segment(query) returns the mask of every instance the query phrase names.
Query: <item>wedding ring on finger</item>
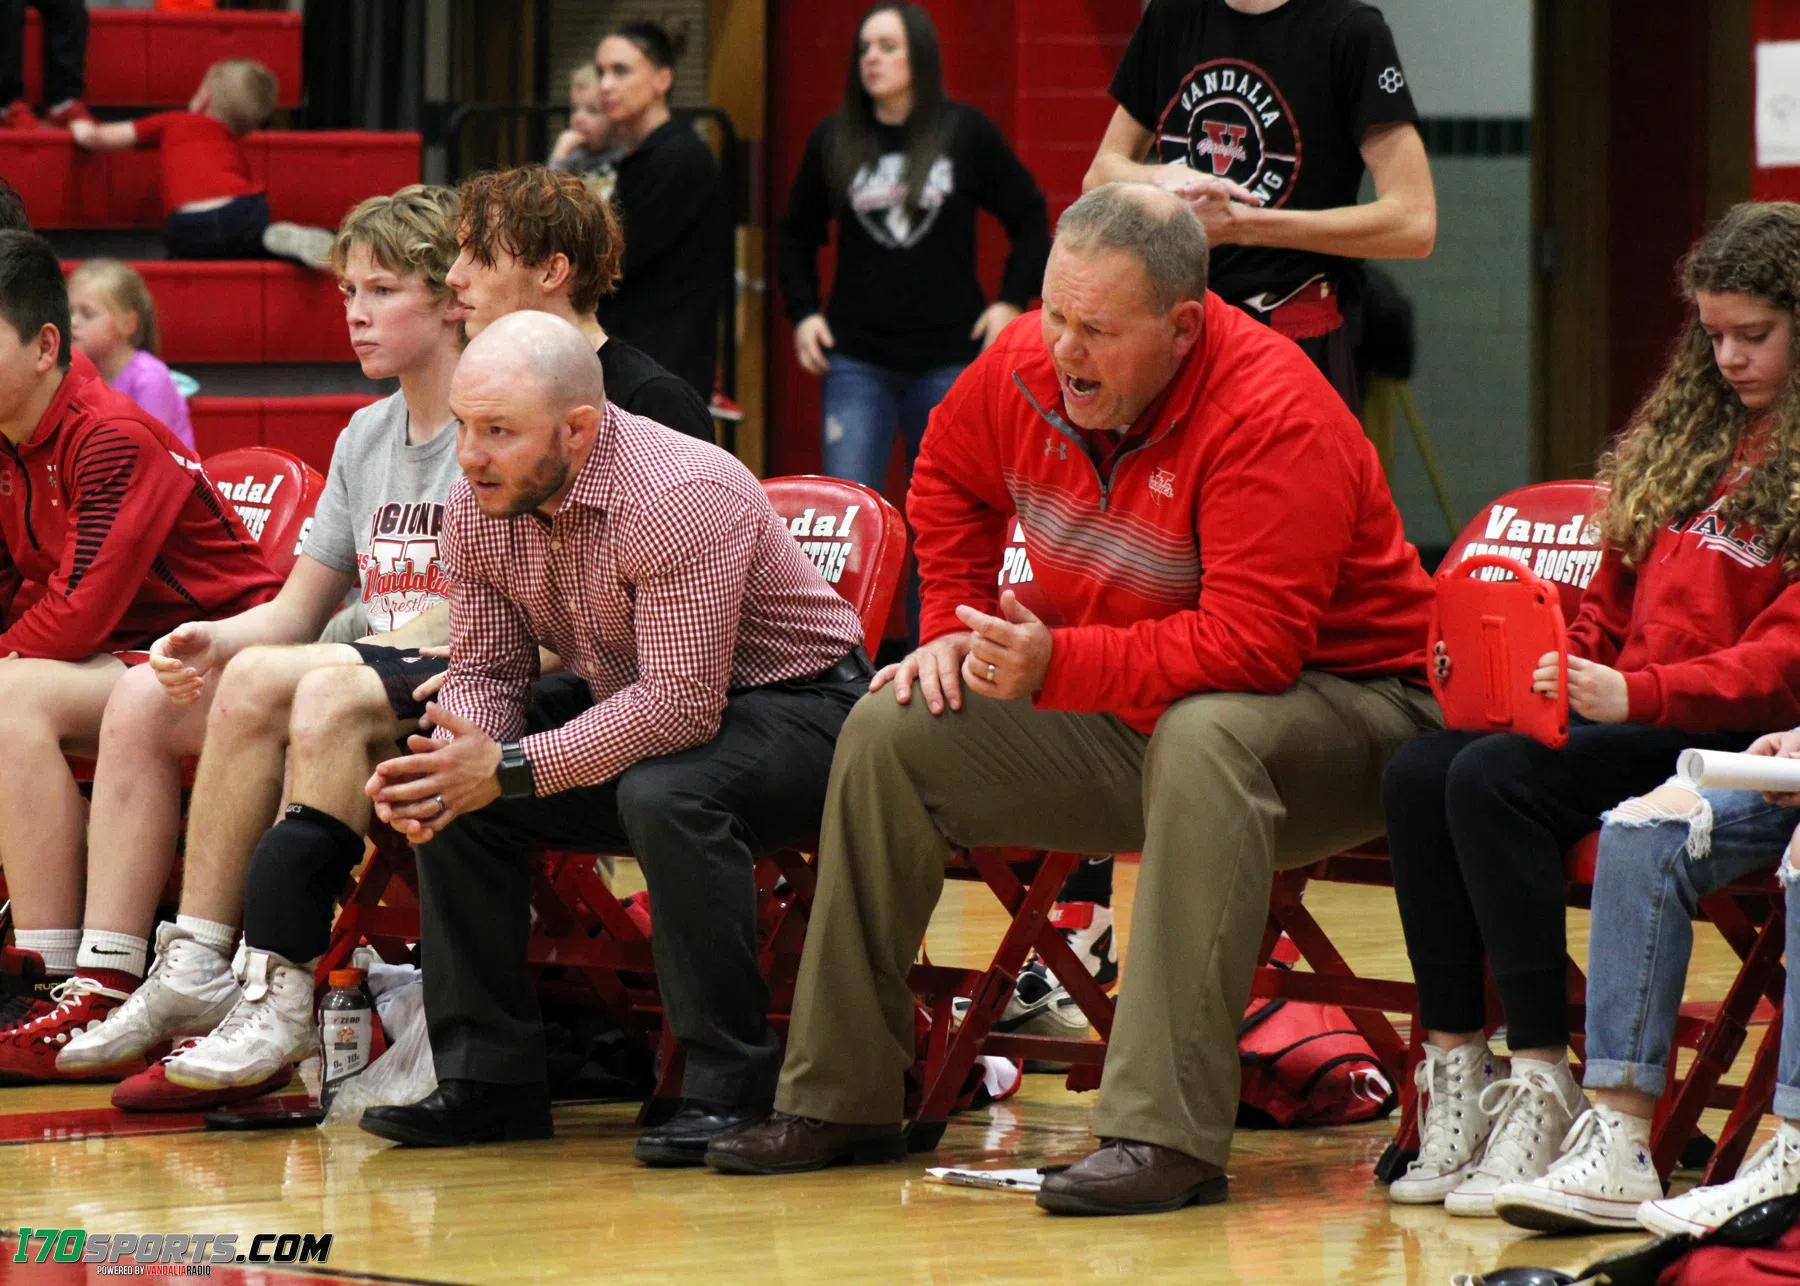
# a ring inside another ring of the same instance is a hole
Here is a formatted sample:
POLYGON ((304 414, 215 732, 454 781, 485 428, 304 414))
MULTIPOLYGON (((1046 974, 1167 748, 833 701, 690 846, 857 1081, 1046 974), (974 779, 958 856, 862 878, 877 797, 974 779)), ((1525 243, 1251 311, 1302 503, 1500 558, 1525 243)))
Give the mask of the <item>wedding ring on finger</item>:
POLYGON ((987 680, 991 685, 995 680, 997 671, 995 664, 990 662, 987 666, 987 680))
POLYGON ((448 805, 440 794, 435 794, 431 797, 438 803, 440 813, 448 810, 448 805))

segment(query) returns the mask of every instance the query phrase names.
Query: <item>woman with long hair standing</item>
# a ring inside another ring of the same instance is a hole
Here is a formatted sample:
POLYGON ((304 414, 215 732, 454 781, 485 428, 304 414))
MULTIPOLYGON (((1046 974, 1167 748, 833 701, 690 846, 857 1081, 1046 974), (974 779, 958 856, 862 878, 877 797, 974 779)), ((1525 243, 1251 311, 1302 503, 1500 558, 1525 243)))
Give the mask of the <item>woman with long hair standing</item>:
POLYGON ((905 437, 908 477, 930 412, 963 368, 1036 296, 1050 246, 1045 197, 993 123, 974 108, 946 98, 937 32, 927 12, 915 3, 878 3, 861 19, 842 106, 811 135, 780 230, 779 275, 799 363, 823 380, 824 472, 881 488, 897 428, 905 437), (976 270, 976 221, 980 208, 998 216, 1012 241, 997 301, 987 303, 976 270), (835 278, 830 300, 822 305, 817 256, 835 220, 838 233, 835 278))
POLYGON ((600 324, 691 384, 704 400, 714 393, 720 324, 720 305, 734 265, 731 207, 712 153, 687 122, 673 116, 668 102, 681 43, 653 22, 628 22, 601 41, 596 54, 601 105, 610 124, 609 143, 627 149, 617 162, 612 191, 625 231, 620 284, 598 309, 600 324))

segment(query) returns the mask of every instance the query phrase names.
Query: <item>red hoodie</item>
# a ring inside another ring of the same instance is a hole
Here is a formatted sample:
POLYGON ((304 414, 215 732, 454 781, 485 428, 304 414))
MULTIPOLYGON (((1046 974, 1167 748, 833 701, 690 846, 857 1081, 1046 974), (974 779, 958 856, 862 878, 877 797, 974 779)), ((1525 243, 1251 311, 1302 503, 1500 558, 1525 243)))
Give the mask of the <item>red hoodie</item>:
POLYGON ((1710 507, 1661 531, 1647 557, 1634 569, 1610 546, 1604 552, 1569 631, 1570 653, 1617 668, 1626 676, 1629 721, 1696 731, 1785 729, 1800 724, 1800 584, 1789 578, 1754 528, 1725 526, 1716 513, 1727 489, 1722 487, 1710 507))
POLYGON ((131 399, 107 387, 87 357, 77 353, 31 438, 19 447, 0 437, 0 608, 5 610, 0 654, 76 661, 100 652, 142 648, 182 622, 225 617, 271 599, 282 583, 232 507, 224 502, 185 446, 131 399))
POLYGON ((1104 480, 1061 408, 1059 385, 1034 312, 1019 319, 965 372, 931 416, 907 500, 922 580, 921 638, 928 640, 964 628, 953 613, 959 603, 993 612, 1007 515, 1017 512, 1039 588, 1056 612, 1050 668, 1036 703, 1047 708, 1111 713, 1147 733, 1170 702, 1206 691, 1283 692, 1308 668, 1359 678, 1394 675, 1422 680, 1423 648, 1432 590, 1415 551, 1406 541, 1374 449, 1336 392, 1295 344, 1209 294, 1202 339, 1147 414, 1146 430, 1119 451, 1104 480))

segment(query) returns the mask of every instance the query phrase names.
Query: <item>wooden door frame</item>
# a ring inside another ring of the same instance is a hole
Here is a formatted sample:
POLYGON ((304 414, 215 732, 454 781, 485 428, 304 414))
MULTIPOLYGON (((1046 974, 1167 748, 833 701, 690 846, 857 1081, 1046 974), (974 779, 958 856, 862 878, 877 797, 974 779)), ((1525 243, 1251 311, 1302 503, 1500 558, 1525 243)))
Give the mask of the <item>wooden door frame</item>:
POLYGON ((1609 361, 1607 143, 1611 0, 1536 0, 1534 11, 1532 162, 1533 255, 1532 336, 1533 478, 1540 479, 1591 477, 1595 456, 1608 431, 1609 361))
POLYGON ((727 112, 748 156, 749 222, 739 230, 736 252, 739 287, 734 336, 728 338, 737 345, 737 400, 745 414, 736 431, 736 455, 759 477, 764 475, 767 457, 767 243, 762 160, 768 120, 767 67, 767 0, 710 0, 708 94, 711 104, 727 112))

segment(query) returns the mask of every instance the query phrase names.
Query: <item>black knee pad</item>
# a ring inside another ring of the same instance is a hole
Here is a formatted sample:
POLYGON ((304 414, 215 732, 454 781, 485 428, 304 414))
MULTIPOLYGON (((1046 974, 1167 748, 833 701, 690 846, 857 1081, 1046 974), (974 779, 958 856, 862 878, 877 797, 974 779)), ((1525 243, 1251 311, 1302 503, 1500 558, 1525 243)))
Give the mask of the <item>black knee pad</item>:
POLYGON ((321 956, 329 941, 332 912, 337 894, 364 851, 363 838, 339 819, 312 807, 296 804, 288 806, 282 820, 263 835, 253 854, 249 874, 244 921, 246 942, 253 948, 273 952, 299 963, 321 956))

